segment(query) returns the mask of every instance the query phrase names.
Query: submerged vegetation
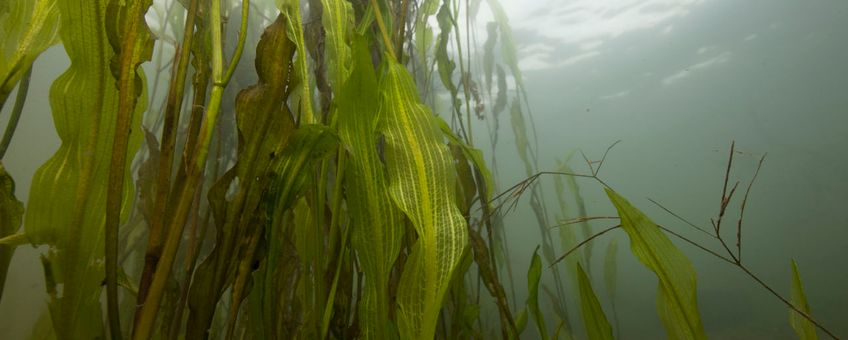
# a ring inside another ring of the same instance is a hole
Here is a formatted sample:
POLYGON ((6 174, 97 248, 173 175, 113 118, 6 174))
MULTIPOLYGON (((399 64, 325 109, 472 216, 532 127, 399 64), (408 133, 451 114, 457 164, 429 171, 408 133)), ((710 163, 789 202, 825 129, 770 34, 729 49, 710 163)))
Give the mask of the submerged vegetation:
MULTIPOLYGON (((677 238, 742 270, 789 308, 791 324, 802 339, 816 339, 816 330, 837 337, 812 317, 794 260, 791 299, 784 298, 742 263, 742 217, 756 173, 746 188, 735 228, 735 249, 728 245, 721 225, 739 184, 725 181, 719 213, 710 232, 666 210, 686 224, 714 238, 724 251, 718 252, 654 222, 599 178, 602 161, 586 161, 589 174, 575 173, 565 161, 556 172, 540 172, 533 121, 509 22, 497 0, 295 0, 222 2, 214 0, 8 0, 0 4, 0 108, 18 90, 0 149, 1 161, 23 112, 33 62, 48 47, 61 43, 71 66, 52 83, 49 98, 60 149, 34 174, 26 206, 15 198, 15 183, 0 162, 0 300, 14 248, 27 244, 48 246, 41 257, 48 307, 32 337, 65 339, 232 338, 281 339, 298 338, 443 339, 472 338, 574 338, 609 339, 619 336, 615 303, 617 242, 606 245, 603 271, 592 271, 593 239, 623 229, 633 255, 658 278, 656 311, 670 339, 704 339, 707 335, 698 310, 695 267, 671 239, 677 238), (527 268, 528 298, 516 302, 516 283, 524 270, 512 267, 510 251, 503 217, 526 196, 542 239, 527 268), (527 179, 503 191, 496 179, 499 118, 506 111, 527 179), (589 216, 576 179, 589 179, 605 190, 618 216, 589 216), (496 19, 486 25, 486 40, 478 45, 475 16, 487 7, 496 19), (553 176, 556 204, 548 204, 538 181, 553 176), (473 136, 488 133, 489 164, 473 136), (588 222, 610 220, 616 225, 595 233, 588 222), (549 270, 554 285, 542 284, 541 274, 549 270), (541 302, 548 302, 554 313, 544 314, 541 302), (593 279, 603 276, 604 287, 592 286, 593 279), (154 62, 153 73, 140 67, 154 62)), ((734 148, 726 169, 729 177, 734 148)))

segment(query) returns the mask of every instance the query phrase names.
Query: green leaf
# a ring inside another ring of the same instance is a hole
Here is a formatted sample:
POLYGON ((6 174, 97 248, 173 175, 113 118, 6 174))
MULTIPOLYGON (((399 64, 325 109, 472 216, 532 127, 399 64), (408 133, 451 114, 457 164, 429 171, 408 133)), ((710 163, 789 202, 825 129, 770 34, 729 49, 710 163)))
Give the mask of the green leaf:
MULTIPOLYGON (((791 300, 793 305, 800 310, 808 315, 811 313, 804 291, 803 284, 795 260, 791 260, 792 274, 792 287, 791 300)), ((790 323, 799 339, 806 340, 813 340, 817 339, 816 329, 814 324, 809 320, 790 308, 790 323)))
POLYGON ((577 264, 578 279, 580 294, 580 305, 586 331, 589 339, 595 340, 598 339, 613 339, 612 329, 607 319, 592 287, 591 282, 580 264, 577 264))
POLYGON ((607 195, 618 211, 622 227, 630 237, 631 251, 636 257, 657 276, 659 283, 657 299, 657 307, 659 316, 668 334, 669 339, 706 339, 697 304, 696 274, 689 260, 648 217, 634 207, 624 198, 609 188, 605 188, 607 195))
POLYGON ((527 308, 522 308, 517 315, 516 322, 516 327, 517 331, 519 334, 523 332, 526 328, 528 320, 528 317, 527 308))
POLYGON ((351 65, 352 61, 351 57, 350 38, 354 23, 354 15, 352 5, 346 0, 320 0, 323 7, 322 23, 326 32, 325 45, 326 56, 328 63, 328 72, 330 80, 337 90, 340 88, 346 80, 350 73, 351 65))
POLYGON ((452 95, 455 102, 458 91, 457 87, 453 82, 452 78, 456 65, 452 59, 448 56, 447 49, 449 42, 451 32, 453 27, 452 20, 452 14, 450 8, 450 1, 445 0, 440 8, 436 16, 439 25, 440 31, 437 41, 435 56, 439 74, 442 83, 445 87, 452 95))
POLYGON ((491 96, 491 93, 494 65, 494 48, 498 40, 498 24, 495 22, 489 22, 487 25, 487 39, 484 43, 483 48, 484 48, 483 65, 487 91, 491 96))
POLYGON ((238 190, 229 202, 225 202, 223 195, 234 179, 233 175, 225 175, 210 191, 210 199, 217 226, 217 242, 214 250, 199 266, 196 272, 196 278, 205 284, 192 286, 189 301, 192 313, 189 319, 189 334, 195 331, 207 329, 212 321, 217 301, 231 280, 227 273, 236 268, 239 254, 244 255, 241 249, 246 248, 247 241, 261 229, 256 226, 256 215, 271 182, 270 167, 287 160, 281 154, 282 150, 288 149, 294 125, 291 115, 284 103, 287 96, 285 81, 289 74, 289 64, 295 48, 288 38, 285 17, 281 15, 267 27, 256 47, 256 73, 259 79, 257 83, 240 91, 236 99, 236 123, 239 133, 238 160, 231 172, 238 178, 238 190))
POLYGON ((277 6, 286 18, 287 36, 296 45, 296 60, 293 68, 298 87, 297 91, 299 95, 297 99, 299 107, 298 115, 299 119, 298 124, 309 124, 318 122, 313 112, 313 108, 311 90, 311 85, 309 79, 309 71, 307 63, 307 50, 305 46, 303 23, 300 11, 300 0, 276 0, 277 6))
MULTIPOLYGON (((106 2, 95 2, 84 0, 60 0, 57 4, 61 19, 60 34, 70 61, 70 67, 53 84, 50 91, 50 101, 56 130, 62 142, 58 150, 33 176, 25 220, 25 231, 32 243, 51 245, 45 264, 55 277, 55 284, 62 286, 51 294, 49 305, 56 334, 61 338, 93 338, 103 335, 100 307, 100 285, 103 279, 104 219, 112 143, 115 137, 116 114, 118 107, 118 89, 109 65, 115 52, 110 48, 105 20, 108 14, 106 2)), ((124 175, 120 221, 126 218, 132 205, 132 186, 128 170, 124 175)), ((132 129, 127 140, 126 155, 134 155, 141 142, 141 129, 132 129)), ((129 118, 131 126, 139 126, 143 105, 137 105, 129 118)), ((127 157, 125 169, 129 169, 133 157, 127 157)), ((146 103, 147 99, 142 90, 139 102, 146 103)), ((48 285, 48 291, 57 288, 48 285)))
POLYGON ((428 23, 429 17, 436 13, 439 7, 439 0, 425 0, 420 2, 419 8, 416 14, 416 18, 414 28, 414 43, 420 64, 423 69, 429 69, 428 55, 434 42, 433 31, 432 27, 428 23))
POLYGON ((467 159, 471 161, 482 177, 486 186, 486 192, 491 194, 494 190, 494 181, 491 172, 486 164, 484 156, 481 150, 470 146, 452 132, 449 126, 441 117, 437 117, 438 123, 441 130, 451 143, 459 146, 467 159))
POLYGON ((402 222, 403 215, 393 204, 389 195, 387 173, 377 149, 377 132, 379 95, 377 91, 377 80, 364 36, 356 36, 353 45, 353 64, 352 73, 336 97, 336 106, 339 135, 349 154, 349 161, 345 174, 347 201, 351 218, 351 244, 357 253, 366 279, 360 311, 363 338, 385 339, 389 337, 390 300, 388 286, 389 277, 401 247, 401 240, 404 230, 402 222))
POLYGON ((40 53, 52 45, 58 42, 59 26, 59 11, 56 0, 4 0, 0 8, 0 108, 2 108, 8 96, 20 79, 40 53))
MULTIPOLYGON (((0 164, 0 239, 13 234, 17 232, 21 224, 24 210, 22 203, 15 198, 15 184, 12 178, 6 171, 1 162, 0 164)), ((15 249, 15 245, 4 245, 0 244, 0 302, 2 299, 3 293, 3 289, 6 279, 8 268, 15 249)))
POLYGON ((524 86, 522 74, 519 67, 516 44, 513 36, 508 17, 498 0, 487 0, 495 20, 500 30, 502 52, 502 57, 514 76, 518 89, 523 93, 524 86))
POLYGON ((385 138, 385 155, 389 179, 389 190, 391 198, 410 220, 418 236, 400 279, 398 294, 399 309, 397 315, 401 337, 409 339, 433 339, 441 304, 452 275, 468 242, 466 221, 462 217, 455 201, 455 186, 456 181, 453 162, 435 118, 428 108, 420 102, 413 80, 403 65, 389 61, 385 68, 379 87, 382 97, 380 109, 381 129, 385 138))
POLYGON ((613 314, 612 316, 616 329, 620 329, 618 322, 616 303, 617 279, 617 256, 618 248, 617 239, 613 239, 608 243, 606 254, 604 261, 604 280, 607 294, 613 314))
POLYGON ((533 164, 530 158, 529 151, 529 143, 525 121, 521 110, 521 106, 517 97, 512 103, 511 110, 511 123, 515 137, 515 143, 520 157, 525 166, 525 173, 528 177, 534 175, 533 164))
POLYGON ((528 309, 534 320, 541 339, 548 339, 547 331, 543 315, 539 307, 538 300, 538 291, 541 274, 541 259, 538 253, 538 245, 534 251, 534 252, 528 272, 528 297, 526 303, 528 309))

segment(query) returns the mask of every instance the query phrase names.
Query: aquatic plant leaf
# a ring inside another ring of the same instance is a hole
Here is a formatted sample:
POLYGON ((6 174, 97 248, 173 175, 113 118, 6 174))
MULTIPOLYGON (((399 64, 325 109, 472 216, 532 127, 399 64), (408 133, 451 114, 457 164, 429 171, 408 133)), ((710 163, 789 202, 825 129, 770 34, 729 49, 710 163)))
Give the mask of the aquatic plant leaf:
POLYGON ((346 0, 320 0, 323 7, 322 23, 326 32, 325 49, 326 57, 328 61, 328 72, 330 80, 338 90, 346 80, 350 73, 352 58, 351 60, 350 36, 354 23, 354 15, 352 5, 346 0))
MULTIPOLYGON (((563 180, 563 176, 553 176, 555 193, 559 207, 560 213, 557 215, 560 221, 566 220, 569 217, 568 204, 565 191, 566 186, 563 180)), ((577 238, 573 225, 560 225, 558 229, 561 249, 567 250, 571 249, 578 244, 577 238)), ((567 273, 572 280, 574 287, 578 287, 577 276, 577 265, 583 258, 582 253, 576 252, 570 256, 566 257, 564 261, 567 273)), ((568 172, 567 164, 557 159, 557 171, 562 172, 568 172)))
POLYGON ((439 7, 439 0, 425 0, 420 2, 414 27, 414 41, 416 53, 422 67, 422 69, 428 69, 429 64, 428 59, 429 52, 434 42, 434 35, 432 27, 428 23, 429 18, 436 13, 439 7))
POLYGON ((617 239, 613 238, 608 244, 604 261, 604 281, 608 299, 611 307, 613 320, 616 330, 616 336, 618 331, 619 327, 616 304, 617 278, 617 259, 618 245, 617 239))
MULTIPOLYGON (((791 301, 794 306, 808 315, 811 313, 805 294, 802 282, 795 259, 791 260, 792 274, 792 286, 791 301)), ((790 323, 798 338, 802 340, 814 340, 818 338, 817 335, 815 325, 809 320, 798 313, 790 309, 789 311, 790 323)))
POLYGON ((538 254, 538 245, 534 252, 528 272, 528 296, 526 301, 527 307, 534 320, 541 339, 548 339, 544 317, 539 306, 538 299, 539 283, 541 275, 541 258, 538 254))
POLYGON ((530 176, 534 175, 533 166, 529 154, 529 143, 525 121, 521 110, 521 106, 517 97, 512 103, 511 110, 511 120, 514 136, 515 134, 515 143, 520 157, 525 166, 525 175, 530 176))
POLYGON ((447 52, 447 47, 449 43, 450 35, 453 28, 452 20, 452 15, 450 7, 450 1, 444 1, 436 15, 440 30, 439 36, 437 38, 437 43, 435 53, 436 62, 440 78, 442 83, 445 87, 452 95, 454 103, 458 100, 456 98, 458 91, 457 87, 453 82, 453 73, 456 67, 455 63, 449 56, 447 52))
POLYGON ((377 91, 377 80, 364 36, 355 36, 353 46, 353 66, 351 75, 337 94, 336 105, 339 136, 350 155, 345 175, 347 202, 351 219, 351 245, 357 252, 365 277, 362 303, 359 307, 363 339, 385 339, 389 337, 388 329, 390 305, 388 286, 389 275, 401 248, 401 239, 404 231, 402 213, 394 206, 389 195, 387 174, 377 149, 378 131, 377 133, 379 95, 377 91))
MULTIPOLYGON (((566 180, 569 188, 573 196, 576 207, 578 217, 587 217, 588 215, 587 209, 576 177, 572 176, 567 176, 566 180)), ((594 247, 593 243, 589 242, 583 246, 583 260, 586 265, 586 269, 590 276, 592 272, 589 264, 592 263, 592 258, 594 247)), ((579 225, 585 240, 592 236, 592 231, 591 227, 587 221, 581 221, 579 225)), ((567 163, 563 163, 563 172, 574 173, 573 169, 567 163)))
POLYGON ((472 163, 482 176, 486 187, 486 192, 490 193, 494 191, 494 180, 490 170, 486 163, 484 156, 481 150, 470 146, 452 132, 448 124, 440 117, 436 117, 441 130, 450 142, 460 147, 465 157, 472 163))
MULTIPOLYGON (((21 224, 24 211, 22 202, 18 201, 15 196, 15 184, 12 178, 6 171, 1 162, 0 164, 0 239, 7 236, 15 234, 18 230, 21 224)), ((6 280, 8 268, 16 246, 10 245, 0 245, 0 301, 2 301, 3 289, 6 280)))
POLYGON ((521 309, 517 315, 516 321, 516 325, 517 331, 520 334, 525 330, 528 322, 528 314, 527 309, 526 307, 521 309))
POLYGON ((505 72, 501 66, 498 64, 496 69, 497 75, 497 80, 498 90, 495 103, 493 107, 493 111, 497 122, 497 117, 499 117, 500 113, 506 108, 508 100, 507 95, 509 89, 507 85, 505 72))
POLYGON ((492 84, 494 68, 494 48, 498 40, 498 24, 495 22, 489 22, 487 25, 487 39, 483 45, 484 52, 483 61, 483 67, 487 90, 488 94, 491 95, 492 84))
MULTIPOLYGON (((56 129, 62 143, 57 152, 35 172, 32 182, 25 222, 26 233, 33 244, 48 244, 51 248, 46 257, 45 270, 53 273, 56 285, 61 284, 62 289, 51 295, 49 304, 56 335, 68 338, 93 338, 102 335, 102 325, 100 309, 100 287, 104 274, 103 267, 104 227, 103 212, 106 208, 106 194, 112 144, 115 137, 115 123, 118 104, 118 91, 115 78, 110 69, 110 61, 114 55, 107 37, 108 29, 105 25, 108 3, 77 0, 62 0, 57 2, 61 20, 60 35, 71 63, 69 69, 54 82, 50 91, 50 101, 56 129)), ((125 173, 120 219, 126 219, 133 198, 130 176, 125 173)), ((141 143, 141 129, 133 129, 128 136, 127 154, 133 155, 141 143)), ((130 126, 139 126, 143 105, 137 105, 130 120, 130 126)), ((142 93, 139 102, 146 102, 146 94, 142 93)), ((125 167, 129 168, 132 157, 128 157, 125 167)), ((48 286, 49 291, 57 288, 48 286)))
POLYGON ((433 339, 442 300, 454 271, 468 242, 466 221, 462 218, 455 201, 455 175, 451 157, 434 117, 428 108, 420 102, 413 80, 403 65, 390 61, 385 66, 379 87, 382 97, 380 108, 381 130, 385 138, 385 155, 389 178, 389 192, 394 202, 410 220, 418 236, 401 276, 398 292, 398 308, 397 316, 401 338, 412 339, 433 339))
POLYGON ((57 0, 4 0, 0 8, 0 109, 4 106, 5 102, 12 90, 40 53, 59 41, 59 10, 57 6, 57 0))
POLYGON ((501 55, 504 61, 510 69, 519 90, 522 92, 524 91, 524 86, 522 74, 519 66, 516 45, 512 32, 508 17, 502 6, 498 0, 486 0, 489 6, 496 22, 500 30, 501 46, 502 50, 501 55))
MULTIPOLYGON (((207 284, 192 286, 189 297, 190 315, 188 329, 190 337, 195 335, 191 332, 207 330, 211 321, 217 301, 232 279, 231 271, 235 271, 241 256, 247 255, 241 250, 246 247, 249 239, 261 231, 263 226, 256 221, 257 210, 265 198, 272 180, 269 171, 276 163, 289 161, 282 156, 283 150, 288 150, 295 124, 291 115, 284 103, 288 95, 285 81, 289 74, 289 65, 296 46, 287 37, 286 18, 281 15, 266 28, 256 48, 255 68, 259 78, 257 83, 240 91, 236 99, 236 123, 239 134, 238 159, 232 170, 238 180, 238 190, 229 202, 222 202, 220 197, 213 198, 210 190, 210 199, 217 226, 217 243, 213 251, 199 266, 195 275, 196 279, 207 284)), ((229 187, 233 178, 225 175, 215 186, 229 187)))
MULTIPOLYGON (((491 260, 489 249, 479 232, 469 227, 469 238, 474 257, 474 261, 478 264, 479 276, 494 299, 499 311, 502 333, 505 338, 516 337, 520 334, 520 330, 516 329, 515 321, 510 311, 505 291, 497 276, 494 265, 491 260)), ((536 289, 538 292, 538 280, 536 280, 536 289)))
POLYGON ((588 338, 593 340, 600 339, 613 339, 612 329, 606 317, 594 291, 590 280, 580 264, 577 264, 577 268, 580 296, 580 304, 585 328, 587 332, 588 338))
POLYGON ((299 119, 297 124, 308 124, 317 123, 316 118, 313 112, 313 107, 310 81, 307 60, 308 58, 304 40, 303 20, 300 11, 300 0, 276 0, 277 6, 286 18, 286 24, 287 36, 296 45, 296 58, 293 69, 297 82, 299 98, 297 98, 299 107, 298 114, 299 119))
POLYGON ((622 227, 629 236, 632 253, 657 276, 659 283, 657 298, 657 308, 659 316, 668 334, 669 339, 707 339, 699 314, 697 302, 696 274, 689 260, 651 220, 640 211, 631 205, 627 200, 611 189, 605 188, 606 193, 618 212, 622 227))

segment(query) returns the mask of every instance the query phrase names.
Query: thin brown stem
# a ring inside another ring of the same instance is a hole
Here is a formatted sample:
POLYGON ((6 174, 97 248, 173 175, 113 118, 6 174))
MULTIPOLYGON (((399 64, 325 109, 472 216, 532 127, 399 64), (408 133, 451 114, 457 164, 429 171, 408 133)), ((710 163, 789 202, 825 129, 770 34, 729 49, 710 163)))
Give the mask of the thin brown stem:
POLYGON ((712 237, 715 237, 715 235, 700 227, 692 223, 686 219, 675 213, 670 210, 656 201, 650 198, 647 198, 648 200, 662 209, 679 220, 694 228, 699 231, 712 237))
POLYGON ((791 309, 812 323, 818 328, 832 338, 837 340, 839 339, 836 335, 826 328, 807 313, 799 309, 793 304, 777 292, 771 287, 763 281, 746 267, 740 263, 735 264, 750 277, 777 298, 785 304, 791 309))
POLYGON ((586 222, 596 220, 617 220, 621 218, 617 216, 583 216, 585 217, 580 217, 567 220, 559 224, 548 227, 551 229, 566 226, 574 224, 586 222))
POLYGON ((566 258, 569 255, 580 248, 584 245, 590 242, 596 238, 608 232, 621 227, 621 223, 612 227, 603 230, 593 235, 581 242, 559 257, 549 265, 549 269, 555 265, 566 258))
POLYGON ((747 200, 754 182, 755 182, 766 156, 765 153, 760 159, 757 167, 751 181, 748 186, 742 202, 740 210, 740 215, 737 224, 737 257, 741 263, 742 257, 742 225, 745 209, 747 204, 747 200))

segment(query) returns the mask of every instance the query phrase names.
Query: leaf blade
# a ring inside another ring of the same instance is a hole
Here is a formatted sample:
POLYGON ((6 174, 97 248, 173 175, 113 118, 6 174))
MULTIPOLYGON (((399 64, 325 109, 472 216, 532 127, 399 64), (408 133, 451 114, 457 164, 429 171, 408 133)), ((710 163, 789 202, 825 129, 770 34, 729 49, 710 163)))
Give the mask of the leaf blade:
POLYGON ((452 160, 433 116, 427 107, 420 103, 415 86, 407 70, 400 64, 391 61, 386 65, 380 87, 383 97, 380 110, 382 124, 381 129, 385 139, 385 153, 389 176, 389 193, 397 206, 411 221, 418 237, 401 277, 398 294, 399 309, 398 315, 401 338, 433 339, 441 303, 453 273, 468 242, 467 226, 458 209, 455 198, 455 177, 452 160))
POLYGON ((631 205, 627 200, 611 189, 605 188, 607 195, 618 211, 622 226, 630 239, 632 253, 657 276, 659 283, 657 299, 657 307, 658 313, 670 339, 705 339, 706 335, 700 319, 697 303, 696 274, 689 260, 648 217, 631 205))

